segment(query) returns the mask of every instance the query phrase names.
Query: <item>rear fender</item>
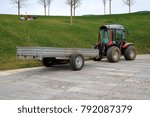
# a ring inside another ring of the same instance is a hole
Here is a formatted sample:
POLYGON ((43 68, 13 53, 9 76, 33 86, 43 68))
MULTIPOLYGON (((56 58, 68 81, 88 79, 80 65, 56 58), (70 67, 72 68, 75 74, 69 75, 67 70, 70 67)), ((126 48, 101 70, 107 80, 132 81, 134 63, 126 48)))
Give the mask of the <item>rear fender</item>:
POLYGON ((128 47, 129 46, 133 45, 133 43, 126 43, 121 47, 124 49, 128 47))
POLYGON ((132 43, 125 43, 122 47, 121 51, 122 55, 124 54, 124 50, 129 46, 135 45, 132 43))

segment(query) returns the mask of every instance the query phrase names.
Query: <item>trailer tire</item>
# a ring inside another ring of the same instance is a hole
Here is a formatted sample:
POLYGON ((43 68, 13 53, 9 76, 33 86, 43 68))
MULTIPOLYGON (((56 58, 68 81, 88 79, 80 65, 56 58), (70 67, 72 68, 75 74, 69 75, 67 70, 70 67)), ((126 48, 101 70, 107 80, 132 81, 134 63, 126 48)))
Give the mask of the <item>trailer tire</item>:
POLYGON ((136 57, 136 51, 134 46, 128 46, 124 51, 124 58, 127 60, 134 60, 136 57))
POLYGON ((50 66, 54 65, 56 58, 54 57, 50 57, 52 58, 43 58, 42 62, 45 67, 52 67, 50 66))
POLYGON ((71 54, 70 61, 70 65, 73 70, 77 71, 82 69, 84 65, 84 59, 83 55, 79 54, 73 54, 72 56, 71 54))
POLYGON ((107 53, 107 58, 109 62, 118 62, 120 60, 121 52, 119 48, 115 46, 110 46, 112 47, 108 48, 107 53))

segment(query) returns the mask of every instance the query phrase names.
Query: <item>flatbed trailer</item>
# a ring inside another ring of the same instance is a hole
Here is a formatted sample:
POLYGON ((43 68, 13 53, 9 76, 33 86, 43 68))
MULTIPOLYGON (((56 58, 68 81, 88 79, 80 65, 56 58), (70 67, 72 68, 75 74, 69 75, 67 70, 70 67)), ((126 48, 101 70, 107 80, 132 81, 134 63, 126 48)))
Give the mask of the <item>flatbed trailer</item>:
POLYGON ((84 65, 84 61, 86 57, 93 58, 98 58, 99 56, 99 50, 97 49, 78 48, 63 48, 45 47, 17 47, 17 52, 16 54, 17 58, 22 59, 36 59, 41 60, 46 67, 49 67, 57 63, 57 64, 62 62, 63 63, 69 62, 73 70, 81 70, 84 65))
POLYGON ((118 62, 120 59, 121 55, 124 55, 124 58, 127 60, 134 60, 136 57, 136 50, 133 44, 131 43, 126 42, 126 32, 123 26, 121 25, 115 24, 111 24, 113 25, 104 25, 99 27, 98 40, 96 44, 94 45, 94 49, 80 48, 63 48, 43 47, 17 47, 17 58, 24 59, 36 59, 41 60, 46 67, 49 67, 56 64, 67 63, 65 62, 70 63, 71 68, 74 70, 80 70, 82 69, 84 65, 84 61, 86 57, 89 57, 96 61, 100 61, 105 55, 107 58, 108 62, 118 62))

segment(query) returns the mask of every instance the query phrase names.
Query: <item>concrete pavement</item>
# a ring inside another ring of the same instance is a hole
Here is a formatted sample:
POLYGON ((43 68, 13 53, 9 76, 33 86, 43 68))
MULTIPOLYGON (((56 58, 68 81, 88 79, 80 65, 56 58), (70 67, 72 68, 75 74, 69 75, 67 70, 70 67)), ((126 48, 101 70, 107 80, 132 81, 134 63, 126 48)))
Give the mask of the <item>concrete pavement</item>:
POLYGON ((0 71, 0 99, 8 99, 12 100, 23 99, 37 99, 56 100, 63 99, 61 100, 86 99, 90 100, 113 99, 125 99, 130 100, 134 99, 135 100, 140 99, 138 100, 145 99, 150 99, 150 54, 145 55, 138 55, 135 61, 127 61, 122 57, 118 63, 108 63, 106 59, 99 62, 91 61, 87 61, 83 69, 79 71, 72 71, 69 65, 56 66, 49 68, 41 67, 21 69, 16 70, 0 71))

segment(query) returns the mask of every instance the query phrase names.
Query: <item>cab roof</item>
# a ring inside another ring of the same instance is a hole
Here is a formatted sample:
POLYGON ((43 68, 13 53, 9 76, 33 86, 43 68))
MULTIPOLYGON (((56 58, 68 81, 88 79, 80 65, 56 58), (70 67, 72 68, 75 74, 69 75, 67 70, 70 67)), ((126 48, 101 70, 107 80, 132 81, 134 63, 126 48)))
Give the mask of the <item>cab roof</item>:
POLYGON ((116 24, 112 24, 110 25, 106 25, 100 26, 100 29, 119 29, 124 30, 124 27, 122 25, 116 24))

